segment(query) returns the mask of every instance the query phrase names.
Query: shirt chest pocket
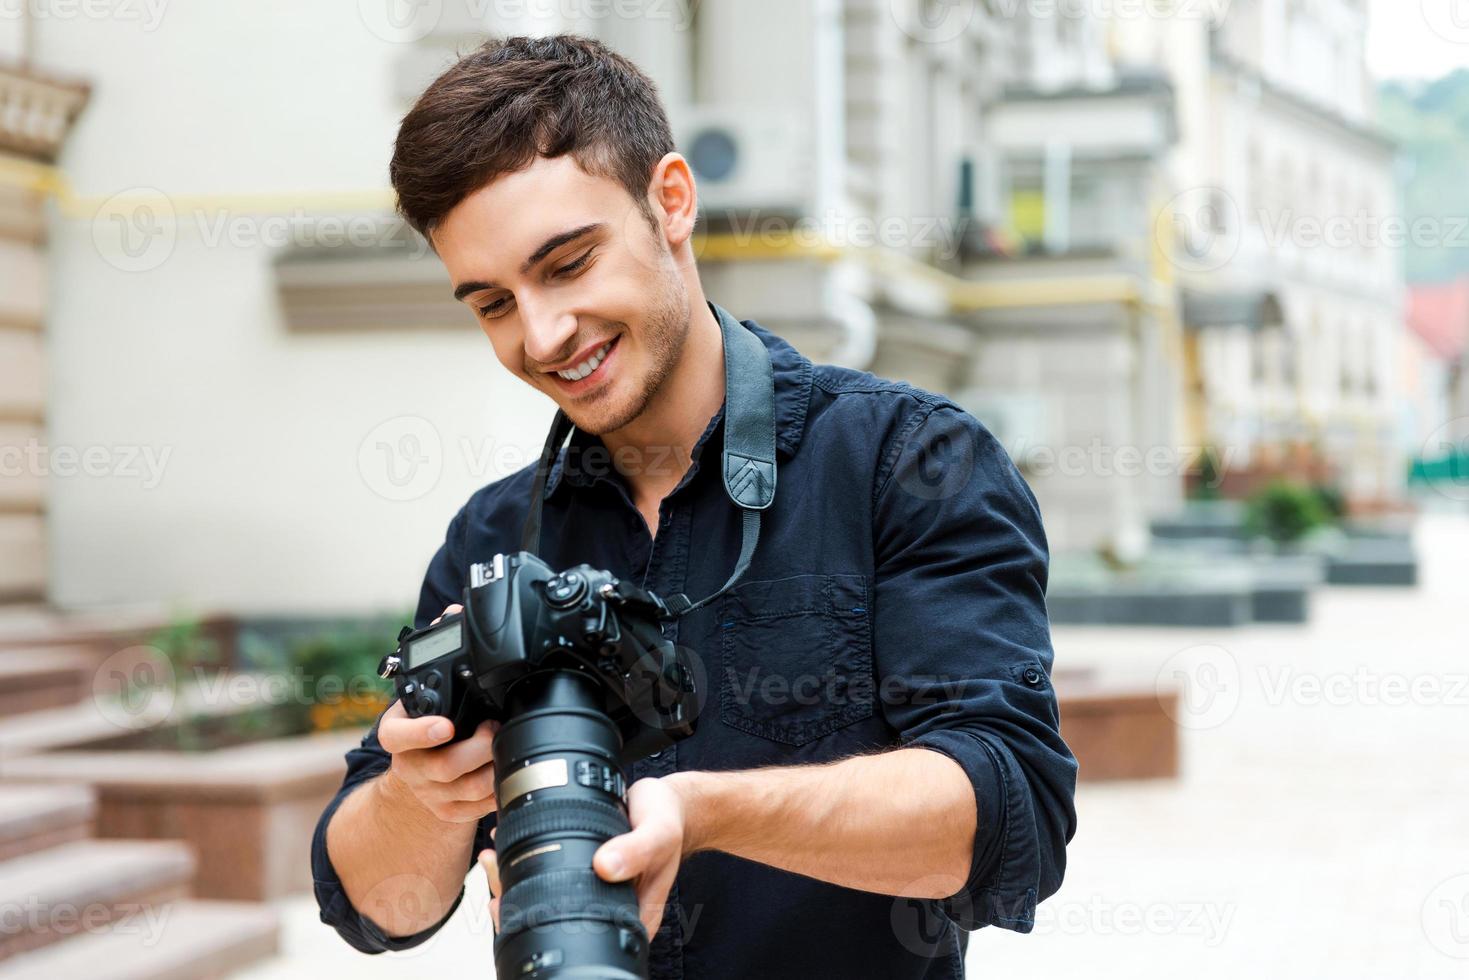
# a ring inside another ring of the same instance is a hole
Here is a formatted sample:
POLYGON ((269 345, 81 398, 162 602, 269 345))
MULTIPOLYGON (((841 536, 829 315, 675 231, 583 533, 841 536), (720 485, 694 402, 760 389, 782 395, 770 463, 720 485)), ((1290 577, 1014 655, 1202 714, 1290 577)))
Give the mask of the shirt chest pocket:
POLYGON ((799 746, 872 715, 875 706, 868 578, 863 575, 812 575, 744 582, 721 600, 717 619, 721 639, 720 714, 723 722, 741 731, 781 743, 799 746))

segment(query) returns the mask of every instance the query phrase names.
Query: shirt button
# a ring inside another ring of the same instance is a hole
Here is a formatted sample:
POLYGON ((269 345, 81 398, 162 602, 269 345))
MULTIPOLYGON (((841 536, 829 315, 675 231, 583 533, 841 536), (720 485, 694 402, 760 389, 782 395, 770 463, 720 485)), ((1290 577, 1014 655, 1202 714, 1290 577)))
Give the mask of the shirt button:
POLYGON ((1023 675, 1024 681, 1032 686, 1038 686, 1042 680, 1042 675, 1040 671, 1033 667, 1026 669, 1023 675))

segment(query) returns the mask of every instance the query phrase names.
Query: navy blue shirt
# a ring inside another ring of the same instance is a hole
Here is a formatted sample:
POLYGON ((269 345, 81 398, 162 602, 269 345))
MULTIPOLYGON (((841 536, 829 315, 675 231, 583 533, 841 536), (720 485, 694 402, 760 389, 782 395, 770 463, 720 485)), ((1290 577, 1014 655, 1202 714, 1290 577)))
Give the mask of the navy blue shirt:
MULTIPOLYGON (((734 591, 677 621, 675 641, 698 655, 706 696, 694 736, 632 766, 630 780, 686 770, 736 770, 776 764, 820 763, 891 747, 922 746, 956 760, 974 787, 978 818, 969 877, 961 890, 944 900, 905 899, 846 888, 718 852, 699 853, 684 861, 650 952, 651 977, 690 980, 839 977, 948 978, 961 977, 968 931, 991 924, 1025 933, 1033 928, 1036 904, 1059 888, 1074 827, 1075 759, 1060 737, 1045 600, 1049 552, 1036 499, 1004 449, 982 424, 945 398, 856 370, 814 365, 780 338, 746 321, 773 356, 779 483, 752 565, 734 591)), ((660 506, 657 536, 651 536, 612 458, 598 438, 576 431, 547 483, 541 556, 555 569, 588 562, 665 595, 708 596, 724 583, 740 550, 741 520, 719 480, 723 410, 711 419, 681 482, 660 506)), ((424 580, 415 622, 420 628, 461 597, 470 565, 518 548, 534 471, 528 468, 477 491, 454 518, 424 580)), ((347 757, 349 774, 316 828, 312 863, 322 918, 356 948, 372 953, 416 946, 443 924, 406 938, 390 938, 351 906, 325 851, 325 826, 346 794, 390 765, 373 729, 347 757)), ((475 852, 489 846, 494 814, 481 822, 475 852)))

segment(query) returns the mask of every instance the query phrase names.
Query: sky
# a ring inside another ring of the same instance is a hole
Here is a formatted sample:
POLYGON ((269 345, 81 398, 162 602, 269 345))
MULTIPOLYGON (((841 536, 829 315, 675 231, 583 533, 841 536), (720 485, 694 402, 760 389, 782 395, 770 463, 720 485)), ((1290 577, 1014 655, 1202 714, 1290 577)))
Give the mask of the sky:
POLYGON ((1469 68, 1469 0, 1369 0, 1370 21, 1367 56, 1370 70, 1376 78, 1431 78, 1440 76, 1460 67, 1469 68))

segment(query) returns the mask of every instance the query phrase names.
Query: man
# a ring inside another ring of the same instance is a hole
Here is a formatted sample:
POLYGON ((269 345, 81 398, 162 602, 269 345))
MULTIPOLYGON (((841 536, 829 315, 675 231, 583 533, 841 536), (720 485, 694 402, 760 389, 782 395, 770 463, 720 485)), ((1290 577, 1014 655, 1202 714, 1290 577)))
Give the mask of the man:
MULTIPOLYGON (((691 244, 697 211, 695 184, 649 79, 595 41, 566 36, 488 42, 436 79, 403 121, 390 167, 402 214, 429 239, 506 369, 551 398, 578 427, 547 485, 541 555, 554 569, 587 561, 664 595, 714 593, 736 563, 742 527, 717 471, 725 400, 721 327, 753 331, 773 358, 779 476, 752 565, 734 591, 677 621, 677 643, 700 656, 708 694, 694 736, 634 765, 627 799, 632 830, 598 849, 593 868, 607 881, 634 881, 650 936, 652 976, 689 978, 960 977, 968 931, 988 924, 1029 932, 1036 903, 1059 888, 1074 827, 1075 760, 1059 736, 1044 599, 1048 552, 1036 500, 1004 451, 981 424, 942 397, 856 371, 815 365, 756 323, 739 323, 703 296, 691 244)), ((447 719, 407 717, 396 703, 349 758, 349 776, 318 826, 312 858, 323 919, 364 952, 409 948, 431 935, 455 908, 477 854, 496 892, 493 724, 450 747, 447 719)), ((517 549, 533 481, 531 467, 477 491, 453 520, 423 582, 416 626, 455 608, 470 564, 517 549)))

